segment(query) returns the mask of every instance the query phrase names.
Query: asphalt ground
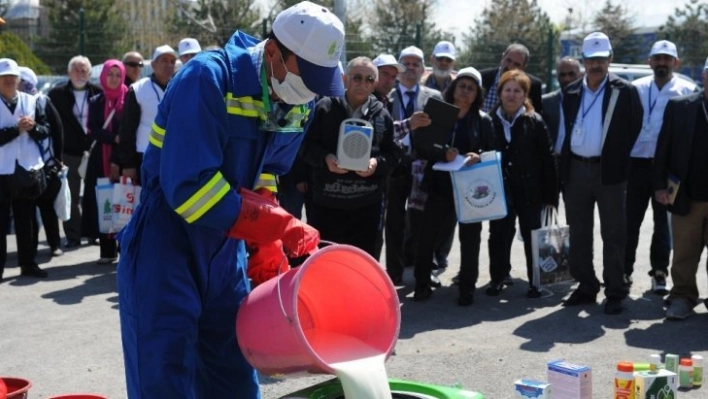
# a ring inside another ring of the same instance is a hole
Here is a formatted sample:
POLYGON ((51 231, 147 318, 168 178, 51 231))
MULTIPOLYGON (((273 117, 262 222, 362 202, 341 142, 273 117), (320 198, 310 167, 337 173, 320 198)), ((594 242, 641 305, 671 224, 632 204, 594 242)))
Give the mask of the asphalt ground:
MULTIPOLYGON (((430 301, 419 303, 412 302, 412 269, 406 268, 405 287, 397 288, 401 300, 402 326, 395 353, 387 362, 388 377, 448 386, 459 384, 466 389, 482 392, 488 398, 513 398, 513 382, 520 377, 546 380, 546 362, 560 358, 592 368, 593 398, 606 398, 613 394, 613 381, 616 363, 623 360, 645 362, 651 353, 675 353, 685 357, 698 353, 708 358, 708 313, 703 305, 696 307, 696 315, 682 322, 665 321, 662 298, 650 292, 648 254, 652 227, 651 215, 647 214, 643 228, 631 295, 624 303, 624 313, 614 316, 604 315, 601 303, 575 308, 562 308, 561 301, 574 287, 568 283, 548 287, 540 299, 527 299, 522 243, 515 241, 512 254, 514 283, 498 297, 486 297, 483 289, 489 280, 486 242, 488 230, 485 224, 480 262, 480 276, 474 305, 463 308, 456 306, 457 290, 450 282, 460 266, 457 241, 449 258, 450 267, 439 275, 445 287, 436 290, 430 301)), ((126 398, 118 316, 115 265, 96 265, 100 248, 86 245, 52 259, 44 242, 37 261, 50 275, 45 279, 21 277, 16 266, 15 236, 8 236, 9 255, 4 280, 0 285, 0 375, 21 377, 32 380, 29 398, 44 398, 65 393, 92 392, 111 398, 126 398)), ((333 377, 319 376, 279 380, 262 377, 261 382, 263 398, 276 398, 333 377)), ((702 297, 708 295, 705 254, 699 268, 698 282, 702 297)), ((602 263, 599 225, 595 224, 595 264, 599 276, 602 263)), ((679 393, 680 398, 708 398, 708 387, 679 393)))

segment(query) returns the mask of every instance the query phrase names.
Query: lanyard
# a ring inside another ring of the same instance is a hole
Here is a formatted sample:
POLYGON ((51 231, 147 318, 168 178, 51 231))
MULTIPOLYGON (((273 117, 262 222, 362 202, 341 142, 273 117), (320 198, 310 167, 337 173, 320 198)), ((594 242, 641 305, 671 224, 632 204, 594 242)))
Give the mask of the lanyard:
MULTIPOLYGON (((404 116, 403 120, 404 118, 405 120, 405 108, 403 100, 403 88, 399 85, 397 92, 399 99, 400 115, 404 116)), ((419 85, 416 85, 415 90, 415 96, 413 97, 417 98, 418 96, 419 85)), ((408 101, 414 101, 414 99, 409 96, 408 101)), ((415 107, 415 102, 414 105, 415 107)))
POLYGON ((659 89, 659 91, 657 95, 657 97, 652 103, 652 91, 653 83, 649 86, 648 99, 649 111, 648 113, 647 120, 650 120, 653 110, 658 100, 660 93, 661 89, 659 89))
POLYGON ((161 102, 161 98, 157 90, 153 81, 151 80, 150 82, 153 90, 157 98, 159 104, 161 102))
MULTIPOLYGON (((81 108, 79 108, 79 102, 77 101, 74 105, 75 109, 78 113, 77 118, 79 120, 83 119, 84 113, 85 105, 87 102, 88 93, 88 89, 84 90, 84 96, 80 103, 81 103, 81 108)), ((81 121, 80 122, 83 124, 81 121)))
POLYGON ((596 101, 604 92, 607 82, 605 82, 598 92, 595 94, 593 99, 587 109, 583 106, 585 97, 585 94, 583 94, 583 98, 581 104, 582 108, 582 119, 584 120, 586 116, 592 108, 596 102, 596 101))

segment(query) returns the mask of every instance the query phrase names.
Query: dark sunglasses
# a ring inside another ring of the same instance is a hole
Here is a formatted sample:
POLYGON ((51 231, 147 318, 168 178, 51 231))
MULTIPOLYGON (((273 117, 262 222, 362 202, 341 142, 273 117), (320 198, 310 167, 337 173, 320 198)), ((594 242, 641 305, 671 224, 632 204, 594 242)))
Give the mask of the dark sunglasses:
POLYGON ((143 66, 143 62, 126 61, 128 62, 123 62, 124 65, 130 67, 137 67, 142 68, 143 66))
POLYGON ((558 74, 559 77, 572 76, 574 76, 578 74, 575 72, 562 72, 558 74))
POLYGON ((349 77, 356 83, 361 83, 362 81, 366 81, 366 83, 373 84, 376 80, 374 76, 369 75, 364 77, 363 75, 357 74, 349 77))

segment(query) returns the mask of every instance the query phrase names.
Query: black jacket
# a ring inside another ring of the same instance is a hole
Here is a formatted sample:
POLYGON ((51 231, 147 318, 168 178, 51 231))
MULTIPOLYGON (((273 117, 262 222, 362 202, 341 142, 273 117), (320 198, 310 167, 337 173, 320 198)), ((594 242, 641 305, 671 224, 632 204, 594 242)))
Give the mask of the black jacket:
POLYGON ((336 154, 340 125, 348 116, 344 97, 324 97, 317 104, 314 118, 308 129, 300 149, 300 155, 306 164, 311 166, 310 189, 314 203, 331 208, 353 209, 383 200, 386 189, 386 179, 400 161, 402 149, 393 142, 393 120, 381 102, 371 95, 368 112, 364 118, 372 124, 374 131, 371 156, 377 159, 377 167, 373 175, 365 178, 352 171, 341 175, 330 172, 325 161, 327 154, 336 154))
MULTIPOLYGON (((558 206, 558 180, 555 160, 552 153, 552 146, 546 126, 541 116, 537 113, 520 115, 511 128, 511 143, 507 142, 501 120, 494 109, 492 116, 496 140, 496 149, 502 153, 502 167, 506 184, 522 184, 528 206, 538 209, 544 204, 558 206)), ((516 208, 525 204, 515 204, 516 208)))
POLYGON ((89 119, 88 126, 91 136, 95 143, 91 152, 88 165, 87 164, 86 183, 87 186, 95 185, 95 179, 99 177, 104 177, 103 166, 103 144, 110 144, 112 148, 111 156, 109 162, 118 164, 117 155, 117 147, 115 140, 119 130, 121 115, 116 113, 111 120, 111 130, 102 128, 105 122, 104 114, 105 97, 102 93, 90 99, 89 104, 89 119))
MULTIPOLYGON (((630 153, 642 127, 643 115, 643 108, 636 88, 629 82, 620 78, 614 74, 610 73, 608 82, 603 95, 602 109, 603 123, 608 110, 610 99, 613 91, 618 91, 617 101, 602 148, 601 159, 601 181, 603 185, 619 184, 627 180, 627 175, 630 153)), ((567 180, 572 157, 570 143, 573 129, 582 100, 584 78, 568 85, 563 97, 563 105, 566 132, 562 149, 559 174, 562 185, 567 180)))
MULTIPOLYGON (((92 141, 91 137, 85 132, 81 124, 74 115, 75 97, 72 91, 71 80, 66 83, 51 90, 48 94, 61 119, 64 131, 64 144, 63 153, 75 156, 82 156, 84 151, 88 150, 92 141)), ((89 99, 102 92, 102 88, 88 82, 87 87, 89 99)))
MULTIPOLYGON (((542 91, 542 81, 533 75, 526 73, 531 81, 531 86, 528 98, 530 99, 535 111, 540 114, 543 114, 542 91)), ((483 86, 486 92, 497 89, 494 85, 494 83, 496 76, 499 71, 500 67, 495 68, 491 68, 480 71, 483 86)))
MULTIPOLYGON (((654 159, 653 180, 653 190, 662 190, 667 188, 667 180, 669 173, 677 177, 682 185, 686 183, 689 173, 697 113, 702 113, 702 103, 704 96, 704 92, 699 92, 669 100, 663 118, 663 123, 659 135, 654 159)), ((690 200, 686 194, 687 189, 679 187, 674 204, 667 206, 668 211, 680 215, 685 215, 689 213, 690 200)))

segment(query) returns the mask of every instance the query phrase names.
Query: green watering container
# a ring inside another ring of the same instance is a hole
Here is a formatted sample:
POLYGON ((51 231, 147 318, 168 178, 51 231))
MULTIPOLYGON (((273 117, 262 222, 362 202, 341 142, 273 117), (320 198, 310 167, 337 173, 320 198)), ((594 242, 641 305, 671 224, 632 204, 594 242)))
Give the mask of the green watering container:
MULTIPOLYGON (((389 379, 389 383, 392 393, 393 399, 485 399, 481 393, 465 390, 458 388, 433 385, 393 379, 389 379)), ((344 399, 342 386, 337 378, 321 383, 311 387, 284 396, 279 399, 344 399)))

